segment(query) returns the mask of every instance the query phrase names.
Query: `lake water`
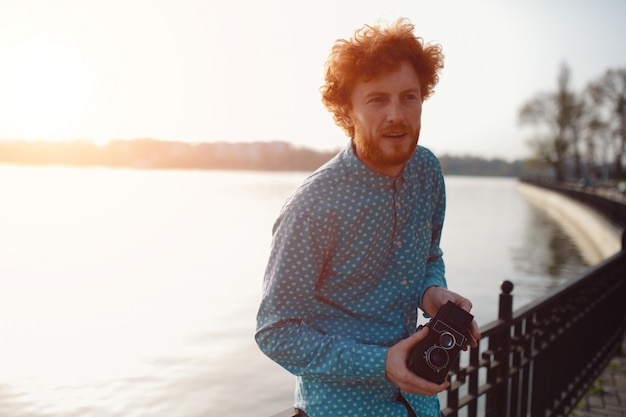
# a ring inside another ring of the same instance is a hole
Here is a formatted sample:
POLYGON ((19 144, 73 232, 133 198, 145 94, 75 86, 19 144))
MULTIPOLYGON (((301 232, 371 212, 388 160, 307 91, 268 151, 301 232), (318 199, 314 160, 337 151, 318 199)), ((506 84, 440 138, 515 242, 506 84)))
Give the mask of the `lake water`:
MULTIPOLYGON (((0 416, 15 417, 190 417, 239 415, 264 417, 292 404, 293 378, 258 352, 253 338, 256 310, 271 237, 271 226, 286 198, 307 174, 300 173, 219 172, 213 171, 147 171, 126 169, 0 166, 0 416)), ((479 325, 495 319, 500 282, 505 279, 515 282, 515 307, 519 307, 588 268, 572 241, 542 212, 519 196, 514 179, 447 177, 448 208, 442 243, 450 288, 472 299, 479 325)))

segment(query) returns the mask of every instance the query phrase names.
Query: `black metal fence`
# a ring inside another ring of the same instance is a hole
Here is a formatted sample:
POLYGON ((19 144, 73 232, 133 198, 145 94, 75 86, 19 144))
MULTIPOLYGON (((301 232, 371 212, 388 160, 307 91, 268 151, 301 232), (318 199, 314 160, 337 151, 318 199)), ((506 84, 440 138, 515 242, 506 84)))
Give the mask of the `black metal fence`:
POLYGON ((511 310, 513 284, 505 280, 501 287, 499 318, 481 328, 483 337, 479 346, 466 352, 451 373, 449 387, 442 413, 446 416, 466 416, 509 417, 525 416, 540 417, 568 416, 600 373, 619 350, 626 330, 626 251, 622 251, 594 267, 582 276, 514 312, 511 310))

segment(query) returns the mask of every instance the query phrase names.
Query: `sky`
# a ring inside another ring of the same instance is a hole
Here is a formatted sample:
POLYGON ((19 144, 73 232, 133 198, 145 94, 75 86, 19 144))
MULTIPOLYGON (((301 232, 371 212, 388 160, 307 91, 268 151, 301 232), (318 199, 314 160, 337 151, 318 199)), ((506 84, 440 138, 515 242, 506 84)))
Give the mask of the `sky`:
POLYGON ((558 73, 563 64, 570 66, 572 87, 578 92, 610 68, 626 68, 625 26, 626 2, 619 0, 474 0, 425 1, 419 0, 318 0, 305 2, 292 0, 106 0, 0 0, 0 140, 21 139, 69 140, 82 139, 105 142, 111 139, 147 138, 195 142, 220 142, 284 141, 319 150, 334 150, 344 147, 348 139, 319 100, 324 64, 335 40, 348 37, 365 24, 394 21, 405 16, 416 26, 415 35, 442 45, 446 63, 434 95, 423 104, 421 143, 437 153, 511 159, 528 157, 530 151, 526 143, 534 131, 517 123, 520 106, 543 92, 556 91, 558 73))

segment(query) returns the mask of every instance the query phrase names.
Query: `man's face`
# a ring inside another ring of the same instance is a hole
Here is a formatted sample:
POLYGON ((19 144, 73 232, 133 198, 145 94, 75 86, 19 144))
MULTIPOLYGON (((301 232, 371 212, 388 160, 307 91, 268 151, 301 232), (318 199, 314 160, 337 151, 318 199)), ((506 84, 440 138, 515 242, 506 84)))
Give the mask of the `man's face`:
POLYGON ((351 108, 348 112, 348 123, 354 126, 354 142, 356 155, 370 169, 385 175, 394 177, 398 175, 415 150, 420 134, 422 101, 419 81, 415 71, 409 62, 404 60, 396 70, 382 73, 370 81, 357 81, 351 93, 351 108))

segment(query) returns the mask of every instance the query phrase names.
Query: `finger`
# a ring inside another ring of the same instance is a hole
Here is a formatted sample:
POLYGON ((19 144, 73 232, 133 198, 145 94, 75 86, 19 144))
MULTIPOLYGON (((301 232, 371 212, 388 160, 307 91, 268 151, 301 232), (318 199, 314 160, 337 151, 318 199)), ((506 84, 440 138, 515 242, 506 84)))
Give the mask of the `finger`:
POLYGON ((419 329, 413 334, 402 342, 407 353, 416 345, 420 342, 425 339, 429 331, 429 327, 424 326, 419 329))
MULTIPOLYGON (((478 340, 480 340, 481 336, 480 331, 477 324, 475 320, 472 320, 469 331, 467 335, 467 344, 474 348, 478 347, 478 340)), ((464 346, 464 350, 466 350, 467 346, 464 346)))
POLYGON ((466 298, 462 297, 459 296, 459 299, 456 300, 456 304, 461 308, 466 311, 469 312, 471 311, 473 306, 470 300, 466 298))
POLYGON ((409 337, 409 339, 416 339, 419 341, 423 340, 427 335, 429 331, 429 327, 425 326, 421 326, 416 330, 414 334, 409 337))

